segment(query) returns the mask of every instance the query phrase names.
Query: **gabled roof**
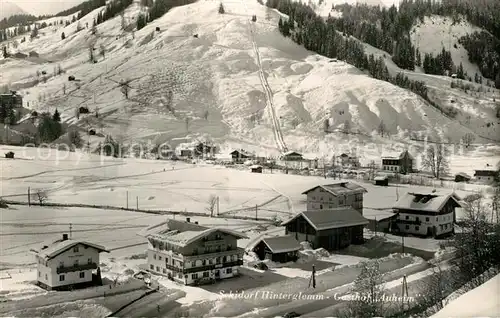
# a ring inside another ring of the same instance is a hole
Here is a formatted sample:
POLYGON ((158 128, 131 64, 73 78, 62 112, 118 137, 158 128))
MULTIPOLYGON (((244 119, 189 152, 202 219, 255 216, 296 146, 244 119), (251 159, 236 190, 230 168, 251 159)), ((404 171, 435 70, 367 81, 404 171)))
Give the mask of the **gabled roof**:
POLYGON ((217 231, 237 237, 238 239, 249 238, 241 233, 233 230, 222 228, 210 228, 189 222, 173 220, 171 219, 165 222, 152 226, 139 233, 139 235, 147 237, 149 239, 154 239, 167 241, 182 246, 187 245, 201 238, 209 235, 217 231))
POLYGON ((87 247, 93 248, 101 252, 109 252, 109 250, 105 249, 103 246, 83 241, 67 239, 68 240, 59 240, 55 242, 51 245, 44 249, 37 251, 37 255, 48 260, 53 258, 62 253, 78 245, 83 245, 87 247))
POLYGON ((490 176, 494 177, 494 176, 498 175, 499 172, 495 170, 491 169, 483 169, 481 170, 475 170, 475 172, 474 176, 490 176))
POLYGON ((280 236, 264 238, 260 240, 265 243, 272 253, 284 253, 288 252, 297 251, 301 249, 301 245, 299 243, 294 237, 290 235, 280 236))
POLYGON ((406 149, 405 151, 403 151, 397 155, 388 155, 382 156, 382 159, 397 159, 399 160, 404 158, 405 154, 407 154, 410 159, 414 159, 411 155, 406 149))
POLYGON ((241 149, 237 149, 235 150, 234 150, 230 153, 231 155, 235 153, 239 153, 240 154, 248 157, 252 157, 254 155, 249 152, 245 150, 241 149))
POLYGON ((463 207, 460 201, 460 197, 454 193, 447 193, 432 192, 428 193, 408 193, 401 197, 400 199, 393 208, 396 209, 401 209, 418 211, 433 212, 439 212, 450 199, 456 202, 459 207, 463 207))
POLYGON ((283 156, 287 156, 294 155, 302 156, 303 155, 299 153, 294 151, 289 151, 285 153, 284 152, 283 156))
POLYGON ((370 222, 357 211, 351 207, 341 207, 339 208, 324 210, 316 210, 304 211, 282 224, 283 225, 287 225, 296 219, 301 216, 316 230, 323 230, 364 225, 368 224, 370 222))
POLYGON ((384 181, 389 179, 387 175, 383 176, 378 176, 373 179, 376 181, 384 181))
POLYGON ((461 176, 468 179, 472 179, 470 178, 472 177, 467 174, 463 172, 460 172, 455 175, 456 176, 461 176))
POLYGON ((363 193, 367 192, 367 190, 359 185, 351 182, 339 182, 337 183, 325 185, 319 185, 305 191, 301 194, 306 194, 318 188, 319 187, 332 194, 335 196, 346 194, 355 193, 363 193))

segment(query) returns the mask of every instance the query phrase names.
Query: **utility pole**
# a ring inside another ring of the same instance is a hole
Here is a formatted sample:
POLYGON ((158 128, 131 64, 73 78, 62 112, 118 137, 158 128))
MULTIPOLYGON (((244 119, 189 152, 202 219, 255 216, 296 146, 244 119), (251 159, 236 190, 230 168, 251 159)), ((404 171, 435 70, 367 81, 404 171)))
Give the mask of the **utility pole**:
POLYGON ((30 196, 31 198, 30 193, 30 187, 28 187, 28 204, 29 208, 31 205, 30 196))
POLYGON ((375 236, 377 236, 377 218, 375 215, 375 221, 374 219, 375 223, 375 236))
POLYGON ((402 311, 406 310, 405 309, 405 304, 406 302, 409 306, 408 287, 406 277, 406 275, 403 276, 402 287, 402 311))
POLYGON ((258 220, 258 206, 256 203, 255 208, 255 219, 258 220))
POLYGON ((138 196, 136 196, 136 210, 139 210, 138 200, 138 196))
POLYGON ((71 240, 72 237, 72 225, 70 222, 69 227, 69 236, 71 240))
POLYGON ((217 216, 219 216, 219 196, 217 196, 217 216))
POLYGON ((402 252, 404 255, 405 249, 404 250, 405 246, 404 243, 405 245, 404 238, 404 232, 402 235, 402 252))
POLYGON ((128 209, 128 201, 129 203, 128 196, 128 189, 126 192, 126 209, 128 209))
POLYGON ((315 274, 316 273, 315 269, 315 265, 312 265, 312 274, 310 279, 308 288, 312 287, 311 286, 311 284, 314 289, 316 287, 316 283, 315 274))

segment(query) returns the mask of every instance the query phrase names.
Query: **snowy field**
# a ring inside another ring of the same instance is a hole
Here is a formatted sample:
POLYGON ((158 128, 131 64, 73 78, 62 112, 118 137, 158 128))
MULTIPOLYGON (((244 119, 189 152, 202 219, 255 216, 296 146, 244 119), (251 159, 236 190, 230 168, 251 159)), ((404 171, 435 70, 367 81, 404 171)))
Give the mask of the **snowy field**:
MULTIPOLYGON (((305 197, 302 192, 318 184, 326 184, 339 181, 320 177, 279 174, 257 174, 244 170, 238 170, 215 165, 197 164, 157 160, 118 159, 80 153, 71 153, 45 149, 6 147, 1 147, 2 151, 12 150, 17 153, 14 160, 1 159, 2 181, 0 196, 10 200, 27 201, 29 187, 32 194, 40 190, 46 191, 49 202, 71 204, 89 204, 102 206, 127 207, 153 210, 197 212, 210 214, 207 210, 209 198, 214 195, 219 197, 219 214, 235 214, 254 217, 257 209, 257 216, 270 219, 277 216, 283 220, 305 209, 305 197)), ((367 190, 364 206, 368 211, 367 216, 387 215, 386 211, 379 211, 390 209, 396 201, 397 197, 411 191, 429 191, 433 188, 406 185, 383 187, 375 186, 369 183, 361 183, 367 190)), ((463 196, 471 192, 456 190, 457 194, 463 196)), ((442 189, 442 191, 453 191, 453 189, 442 189)))

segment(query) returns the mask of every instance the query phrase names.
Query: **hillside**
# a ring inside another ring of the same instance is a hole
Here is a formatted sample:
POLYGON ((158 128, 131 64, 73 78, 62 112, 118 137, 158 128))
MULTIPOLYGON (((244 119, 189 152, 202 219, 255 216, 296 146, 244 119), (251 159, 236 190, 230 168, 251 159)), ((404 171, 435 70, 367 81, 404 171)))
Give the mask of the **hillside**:
POLYGON ((9 18, 10 16, 17 15, 26 14, 26 12, 17 5, 14 3, 2 0, 0 2, 0 20, 2 20, 5 18, 9 18))
MULTIPOLYGON (((364 72, 341 61, 336 62, 308 51, 282 36, 277 29, 280 14, 255 2, 228 1, 223 1, 226 13, 218 14, 218 3, 204 1, 176 8, 137 32, 125 32, 120 29, 122 22, 119 16, 100 24, 95 37, 90 31, 93 19, 102 8, 95 10, 80 20, 65 27, 49 27, 40 31, 39 38, 19 44, 17 50, 23 52, 34 50, 41 54, 40 59, 24 60, 0 60, 1 83, 20 89, 31 109, 53 112, 57 107, 66 123, 76 124, 85 130, 91 127, 125 141, 152 140, 156 142, 171 141, 174 145, 193 138, 207 136, 229 148, 242 145, 251 149, 277 154, 281 145, 272 137, 281 135, 287 148, 323 156, 337 151, 331 145, 350 148, 371 143, 388 146, 408 142, 410 134, 428 135, 431 139, 446 138, 457 143, 467 133, 487 133, 490 138, 498 131, 479 127, 495 110, 490 96, 482 97, 473 108, 470 96, 458 91, 451 91, 449 79, 437 76, 423 76, 437 99, 463 109, 470 118, 468 126, 439 112, 413 93, 389 83, 371 78, 364 72), (75 108, 86 105, 92 112, 98 109, 99 119, 92 116, 75 118, 75 108), (323 132, 324 121, 328 119, 332 131, 343 129, 347 121, 352 131, 362 135, 323 132), (392 136, 384 138, 374 135, 382 121, 392 136), (128 79, 130 88, 129 99, 125 98, 119 83, 128 79), (89 45, 93 45, 97 63, 89 63, 89 45), (53 77, 53 69, 59 65, 67 72, 63 75, 53 77), (37 71, 47 71, 46 81, 37 77, 37 71), (173 104, 168 106, 168 91, 173 93, 173 104), (256 13, 257 23, 251 23, 248 17, 256 13), (252 30, 258 50, 258 59, 250 31, 252 30), (68 82, 68 75, 74 75, 79 81, 68 82), (258 78, 261 65, 265 78, 258 78), (75 33, 78 23, 84 30, 75 33), (62 31, 67 37, 61 40, 62 31), (271 103, 265 101, 271 95, 271 103)), ((124 12, 125 24, 133 24, 142 7, 135 3, 124 12)), ((491 143, 488 139, 477 137, 475 143, 491 143)), ((406 75, 421 78, 423 74, 410 72, 406 75)), ((91 144, 103 139, 92 136, 91 144)))

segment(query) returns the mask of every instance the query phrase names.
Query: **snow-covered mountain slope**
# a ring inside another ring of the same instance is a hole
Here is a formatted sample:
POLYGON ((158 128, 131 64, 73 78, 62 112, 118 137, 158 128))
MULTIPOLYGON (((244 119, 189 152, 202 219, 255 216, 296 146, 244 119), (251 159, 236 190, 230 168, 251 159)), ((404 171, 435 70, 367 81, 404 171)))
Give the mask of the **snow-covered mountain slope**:
MULTIPOLYGON (((98 26, 97 37, 90 33, 93 19, 101 9, 97 9, 80 20, 80 25, 90 27, 75 34, 77 22, 65 27, 43 29, 38 39, 20 44, 18 50, 27 52, 35 50, 42 55, 38 60, 0 60, 0 81, 21 88, 30 109, 54 111, 58 107, 65 121, 85 127, 98 126, 98 130, 128 140, 181 140, 185 137, 208 135, 229 147, 239 144, 271 151, 276 148, 274 129, 278 126, 289 149, 307 152, 334 152, 332 145, 407 142, 410 133, 422 132, 432 138, 445 137, 456 142, 477 128, 476 122, 493 113, 493 105, 486 98, 476 105, 459 92, 452 91, 447 78, 426 76, 416 73, 407 75, 425 79, 442 101, 456 100, 454 105, 468 110, 472 130, 457 120, 446 117, 414 94, 391 84, 371 78, 361 71, 341 61, 333 61, 308 51, 280 35, 277 29, 279 14, 253 1, 224 0, 225 14, 217 14, 219 2, 203 1, 173 9, 161 18, 134 33, 120 31, 121 20, 119 16, 98 26), (322 127, 327 118, 333 129, 342 128, 347 121, 353 130, 367 135, 324 134, 322 127), (83 116, 76 121, 75 108, 86 105, 91 111, 98 109, 100 117, 89 116, 85 125, 83 116), (393 136, 389 138, 370 137, 382 121, 393 136), (121 92, 119 81, 130 79, 129 99, 121 92), (46 71, 50 78, 35 85, 37 71, 46 71), (173 92, 173 112, 165 106, 169 89, 173 92), (61 76, 52 76, 53 68, 60 64, 67 73, 61 76), (89 63, 89 45, 93 45, 97 63, 89 63), (267 102, 264 87, 269 87, 272 94, 272 103, 267 102), (259 59, 253 45, 250 30, 253 31, 259 59), (259 60, 266 80, 259 77, 259 60), (257 23, 249 21, 251 14, 257 15, 257 23), (81 81, 67 82, 71 74, 81 81), (67 39, 60 40, 63 31, 67 39), (100 56, 101 47, 106 54, 100 56)), ((132 24, 141 8, 136 2, 125 13, 125 20, 132 24)), ((477 137, 477 143, 491 142, 477 137)))
POLYGON ((464 294, 452 301, 441 310, 430 318, 459 317, 500 317, 500 273, 478 287, 464 294), (469 306, 474 302, 475 306, 469 306))
POLYGON ((10 16, 23 14, 27 14, 24 10, 14 3, 2 0, 0 0, 0 20, 2 20, 5 18, 9 18, 10 16))
POLYGON ((430 17, 425 17, 423 23, 419 23, 414 26, 410 34, 413 45, 421 50, 422 58, 425 53, 430 53, 435 56, 440 53, 443 48, 451 52, 451 56, 456 66, 462 63, 465 71, 473 78, 475 73, 481 74, 477 66, 469 61, 467 51, 458 41, 461 37, 474 32, 479 32, 483 29, 474 26, 462 19, 460 22, 454 23, 452 18, 434 15, 430 17))

